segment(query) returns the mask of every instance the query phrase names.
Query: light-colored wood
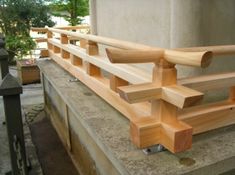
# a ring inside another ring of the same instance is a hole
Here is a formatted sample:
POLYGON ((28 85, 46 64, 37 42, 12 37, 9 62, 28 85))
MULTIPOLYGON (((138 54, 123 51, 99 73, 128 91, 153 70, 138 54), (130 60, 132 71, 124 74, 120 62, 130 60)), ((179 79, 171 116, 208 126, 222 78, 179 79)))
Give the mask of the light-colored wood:
POLYGON ((66 45, 62 45, 58 40, 54 39, 49 39, 49 42, 52 44, 69 52, 73 55, 75 55, 83 59, 83 60, 93 64, 108 72, 112 74, 118 76, 116 77, 121 77, 125 80, 133 84, 151 82, 152 77, 151 76, 151 75, 137 68, 130 65, 126 65, 122 64, 115 65, 111 63, 110 62, 107 58, 101 55, 87 55, 85 50, 81 48, 70 44, 66 45))
POLYGON ((49 55, 48 50, 46 49, 42 49, 40 52, 40 57, 42 58, 50 56, 49 55))
POLYGON ((155 62, 159 62, 159 60, 163 58, 164 54, 164 50, 126 50, 106 48, 106 52, 109 59, 112 63, 140 63, 155 62))
MULTIPOLYGON (((61 34, 60 39, 61 44, 68 44, 68 40, 69 42, 68 37, 68 36, 63 34, 61 34)), ((70 58, 70 53, 65 50, 64 51, 61 47, 61 54, 62 58, 66 59, 70 58)))
MULTIPOLYGON (((132 142, 140 148, 145 148, 154 145, 159 144, 159 143, 163 145, 169 150, 174 153, 179 152, 183 150, 191 148, 192 142, 192 127, 182 122, 178 122, 170 123, 172 122, 167 123, 167 119, 168 121, 172 121, 170 115, 164 118, 165 123, 159 121, 156 117, 151 117, 137 118, 131 121, 130 130, 130 131, 132 142)), ((162 109, 165 110, 166 108, 162 109)))
POLYGON ((53 52, 56 53, 60 53, 61 49, 59 47, 55 46, 53 46, 53 52))
POLYGON ((68 36, 63 34, 61 34, 60 40, 62 44, 68 44, 68 36))
POLYGON ((146 107, 142 104, 136 104, 130 105, 126 102, 120 98, 118 94, 110 89, 108 84, 103 83, 103 81, 101 81, 102 77, 91 77, 82 69, 77 68, 77 67, 72 65, 69 60, 64 59, 63 60, 59 54, 55 54, 51 51, 49 51, 50 56, 54 61, 81 81, 90 88, 102 98, 105 100, 113 106, 125 116, 130 120, 144 116, 150 116, 150 113, 146 110, 140 110, 142 109, 146 109, 146 107))
POLYGON ((71 36, 86 39, 84 40, 89 40, 94 42, 117 48, 124 49, 151 49, 152 47, 140 44, 138 44, 126 41, 121 41, 116 39, 112 39, 110 38, 93 35, 88 34, 84 34, 76 32, 71 32, 63 30, 53 28, 49 28, 50 31, 53 32, 62 34, 68 34, 66 35, 71 36))
POLYGON ((213 56, 228 55, 234 55, 235 53, 235 45, 222 45, 220 46, 212 46, 198 47, 182 48, 178 48, 175 50, 190 52, 198 52, 211 51, 213 54, 213 56))
POLYGON ((101 72, 100 68, 88 62, 85 62, 85 65, 86 73, 91 76, 101 76, 101 72))
POLYGON ((52 44, 49 43, 48 40, 53 37, 53 33, 51 31, 47 30, 47 42, 48 50, 54 49, 53 48, 52 44))
MULTIPOLYGON (((192 66, 197 66, 206 67, 210 63, 212 54, 211 52, 188 52, 184 55, 185 52, 169 50, 168 49, 164 49, 164 58, 168 61, 175 64, 180 64, 192 66)), ((162 48, 146 46, 147 45, 138 44, 130 42, 124 41, 98 36, 87 34, 78 33, 61 30, 57 29, 49 28, 50 31, 62 34, 65 34, 69 36, 77 37, 85 39, 92 42, 97 43, 103 44, 109 46, 115 47, 121 49, 135 49, 146 50, 153 49, 158 50, 163 50, 162 48)))
POLYGON ((202 91, 216 90, 219 89, 230 87, 235 85, 235 72, 228 72, 230 73, 225 73, 208 75, 200 76, 196 77, 186 78, 178 80, 178 83, 182 85, 186 86, 190 88, 202 91))
POLYGON ((88 55, 98 55, 99 53, 98 47, 97 43, 90 41, 88 41, 86 47, 86 51, 88 55))
POLYGON ((82 66, 83 64, 83 62, 81 58, 75 55, 71 55, 70 60, 71 58, 71 64, 75 65, 76 66, 82 66))
MULTIPOLYGON (((69 26, 55 27, 56 29, 71 30, 77 30, 84 29, 88 29, 91 27, 87 25, 79 25, 77 26, 69 26)), ((31 31, 34 32, 45 32, 45 34, 48 30, 48 28, 43 28, 35 27, 31 27, 31 31)))
POLYGON ((120 97, 129 103, 135 103, 152 100, 155 99, 160 99, 162 96, 162 91, 161 87, 157 87, 155 84, 151 83, 146 83, 144 84, 132 85, 120 87, 119 86, 118 91, 120 95, 120 97))
POLYGON ((190 89, 186 87, 178 85, 172 85, 170 86, 162 87, 162 96, 161 98, 166 101, 180 108, 183 108, 191 106, 196 104, 201 101, 203 97, 203 93, 197 91, 192 89, 190 89))
POLYGON ((111 73, 109 80, 110 78, 110 89, 111 89, 116 92, 117 92, 118 88, 118 87, 123 86, 125 86, 129 84, 128 82, 112 74, 111 73))
POLYGON ((164 86, 173 85, 177 83, 177 71, 174 66, 162 63, 161 65, 159 64, 154 66, 152 73, 152 82, 158 86, 164 86))
POLYGON ((34 39, 37 43, 46 42, 47 42, 47 38, 34 38, 34 39))
POLYGON ((165 51, 164 58, 169 62, 176 64, 191 66, 195 66, 204 68, 209 66, 212 60, 212 52, 207 51, 201 52, 185 52, 171 51, 167 50, 169 51, 165 51))
POLYGON ((160 59, 163 58, 172 63, 191 66, 206 67, 211 63, 212 57, 212 52, 192 52, 188 53, 186 52, 172 51, 166 50, 164 53, 164 50, 158 50, 151 49, 141 50, 128 50, 112 49, 108 49, 107 47, 106 52, 108 57, 112 63, 138 63, 155 62, 159 62, 160 59))
POLYGON ((27 60, 17 60, 17 72, 19 80, 21 84, 29 84, 36 83, 40 82, 40 71, 36 64, 35 63, 29 64, 27 64, 27 60))
MULTIPOLYGON (((201 84, 203 88, 212 81, 216 81, 217 78, 205 80, 181 80, 177 86, 177 72, 174 66, 177 64, 192 66, 206 67, 211 63, 212 54, 222 48, 217 48, 213 51, 207 50, 186 52, 150 47, 129 42, 123 42, 118 40, 91 35, 86 35, 78 33, 58 30, 59 29, 49 29, 50 31, 71 37, 76 37, 88 40, 86 50, 64 42, 60 43, 54 39, 48 39, 49 43, 79 58, 85 61, 85 70, 78 66, 74 65, 68 60, 63 60, 59 54, 55 54, 50 51, 51 57, 59 64, 93 90, 128 118, 131 123, 131 138, 136 145, 141 148, 157 144, 161 144, 172 152, 178 152, 183 151, 191 147, 192 143, 192 135, 193 131, 192 126, 195 130, 194 133, 199 133, 211 129, 227 125, 234 122, 234 113, 230 103, 234 104, 234 87, 231 90, 230 97, 226 104, 218 104, 213 107, 209 105, 187 108, 179 111, 178 108, 185 108, 193 105, 201 99, 203 95, 201 92, 188 88, 192 84, 201 84), (135 63, 154 62, 153 76, 148 76, 144 77, 132 70, 130 65, 113 65, 109 63, 106 57, 99 54, 98 43, 122 49, 134 49, 132 50, 121 50, 107 49, 108 55, 113 62, 118 63, 135 63), (142 84, 119 87, 121 97, 129 102, 138 104, 129 104, 120 98, 116 92, 117 86, 124 85, 128 82, 142 83, 142 84), (112 74, 110 81, 101 75, 100 68, 112 74), (122 77, 125 81, 117 79, 122 77), (159 50, 153 54, 153 51, 159 50), (181 86, 184 85, 188 87, 181 86)), ((217 77, 218 81, 225 82, 226 86, 234 86, 230 81, 234 77, 224 77, 217 77)), ((221 54, 233 54, 233 48, 221 51, 221 54)))
POLYGON ((185 122, 191 126, 193 127, 193 133, 196 134, 200 133, 214 129, 226 126, 233 124, 235 124, 235 102, 230 100, 226 100, 226 101, 217 102, 209 104, 197 106, 189 108, 179 111, 179 119, 185 122))
POLYGON ((87 25, 79 25, 77 26, 68 26, 56 27, 57 29, 70 30, 77 30, 84 29, 88 29, 91 27, 87 25))
POLYGON ((46 28, 33 27, 32 26, 30 30, 33 32, 41 32, 45 33, 49 30, 46 28))
POLYGON ((161 125, 155 118, 149 117, 144 117, 136 119, 130 122, 130 133, 132 142, 138 147, 140 148, 144 148, 161 143, 161 125))
POLYGON ((184 123, 179 121, 178 123, 174 123, 174 125, 166 123, 162 123, 161 126, 161 141, 160 143, 166 147, 169 150, 174 153, 182 152, 183 151, 191 148, 192 146, 192 138, 193 128, 190 126, 184 123))
POLYGON ((62 49, 61 52, 61 54, 62 58, 66 59, 70 58, 70 53, 62 49))
POLYGON ((196 95, 189 90, 190 93, 188 93, 188 89, 186 90, 182 87, 176 86, 177 72, 174 65, 169 64, 163 60, 156 64, 153 70, 153 83, 157 86, 162 87, 162 97, 167 98, 165 99, 152 100, 151 105, 151 116, 156 118, 156 120, 160 122, 162 127, 161 132, 161 144, 163 145, 172 152, 180 152, 186 150, 190 148, 192 144, 192 127, 183 122, 179 121, 178 117, 177 112, 178 111, 177 106, 185 106, 183 105, 187 98, 184 98, 188 95, 192 95, 193 93, 193 98, 197 98, 198 94, 196 95), (181 105, 178 100, 178 104, 176 102, 170 98, 180 100, 176 98, 181 98, 181 105), (175 90, 180 90, 177 92, 172 92, 175 90), (167 89, 168 92, 164 91, 167 89), (168 89, 168 87, 173 87, 168 89), (180 95, 183 91, 184 93, 180 95))
POLYGON ((229 100, 235 101, 235 86, 231 86, 233 87, 230 87, 229 96, 229 100))
POLYGON ((84 39, 80 39, 80 47, 86 49, 87 41, 84 39))

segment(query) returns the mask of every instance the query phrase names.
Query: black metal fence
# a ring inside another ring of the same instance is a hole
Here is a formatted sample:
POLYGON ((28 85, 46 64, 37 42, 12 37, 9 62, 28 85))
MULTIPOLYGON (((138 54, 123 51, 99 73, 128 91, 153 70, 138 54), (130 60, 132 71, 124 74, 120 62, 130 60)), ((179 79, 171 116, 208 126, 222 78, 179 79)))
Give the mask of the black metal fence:
POLYGON ((28 175, 25 146, 24 137, 22 117, 21 108, 20 95, 22 92, 22 87, 14 77, 9 73, 8 58, 8 54, 5 48, 5 44, 4 37, 0 36, 0 67, 1 71, 0 90, 0 96, 3 96, 4 107, 7 130, 9 143, 11 161, 12 171, 6 174, 17 175, 28 175))

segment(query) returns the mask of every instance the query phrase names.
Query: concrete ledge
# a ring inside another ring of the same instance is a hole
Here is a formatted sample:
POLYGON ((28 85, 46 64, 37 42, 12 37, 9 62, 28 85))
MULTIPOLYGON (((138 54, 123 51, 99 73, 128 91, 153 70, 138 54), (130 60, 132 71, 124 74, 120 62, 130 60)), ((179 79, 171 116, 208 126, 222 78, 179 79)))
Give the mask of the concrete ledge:
POLYGON ((142 151, 134 147, 130 140, 129 133, 129 121, 111 106, 104 101, 80 82, 69 82, 73 77, 66 72, 54 62, 50 60, 45 60, 37 62, 42 74, 42 81, 44 85, 45 104, 47 111, 50 115, 51 120, 78 169, 83 174, 113 174, 154 175, 197 174, 221 174, 234 168, 235 156, 235 125, 231 126, 195 136, 193 138, 193 148, 183 153, 173 154, 167 151, 148 156, 144 155, 142 151))

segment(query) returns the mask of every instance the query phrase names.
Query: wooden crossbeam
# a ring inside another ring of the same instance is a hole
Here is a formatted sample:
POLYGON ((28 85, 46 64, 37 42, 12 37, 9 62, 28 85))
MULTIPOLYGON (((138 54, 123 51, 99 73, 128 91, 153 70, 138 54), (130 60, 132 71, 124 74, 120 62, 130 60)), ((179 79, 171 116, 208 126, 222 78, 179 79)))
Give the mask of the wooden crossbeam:
POLYGON ((180 108, 188 107, 193 105, 202 99, 203 95, 203 93, 197 91, 183 86, 177 85, 173 85, 169 86, 161 87, 156 86, 154 83, 145 83, 147 84, 143 84, 133 85, 120 87, 119 86, 118 91, 121 97, 125 100, 130 103, 135 103, 152 100, 155 99, 162 99, 180 108))
POLYGON ((227 101, 222 101, 204 105, 197 106, 185 109, 181 111, 180 110, 178 115, 180 120, 181 120, 193 127, 193 130, 194 134, 200 133, 228 125, 235 124, 235 101, 229 100, 225 100, 227 101))
POLYGON ((160 99, 162 96, 162 91, 161 87, 156 87, 156 85, 152 83, 147 83, 143 84, 133 85, 127 86, 123 86, 118 88, 118 92, 119 92, 121 98, 122 98, 129 103, 136 103, 151 100, 156 99, 160 99))
POLYGON ((235 85, 235 72, 228 72, 230 73, 225 73, 210 75, 195 77, 181 79, 177 82, 180 84, 188 87, 194 89, 202 91, 206 91, 231 87, 235 85))
POLYGON ((47 42, 47 38, 34 38, 34 39, 37 43, 46 42, 47 42))
POLYGON ((188 107, 194 105, 200 101, 203 97, 203 93, 197 91, 192 89, 187 88, 187 87, 176 85, 172 85, 170 86, 162 87, 162 99, 180 108, 183 108, 188 107))

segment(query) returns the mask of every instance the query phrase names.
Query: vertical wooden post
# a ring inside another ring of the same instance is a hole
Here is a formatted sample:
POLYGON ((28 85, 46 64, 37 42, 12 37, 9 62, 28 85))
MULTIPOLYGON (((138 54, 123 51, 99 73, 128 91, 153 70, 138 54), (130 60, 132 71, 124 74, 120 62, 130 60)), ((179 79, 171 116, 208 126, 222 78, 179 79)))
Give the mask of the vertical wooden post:
MULTIPOLYGON (((85 67, 87 74, 88 74, 92 76, 101 76, 101 72, 100 68, 88 62, 85 63, 85 67)), ((99 54, 98 47, 97 43, 90 41, 87 42, 86 51, 88 55, 97 55, 99 54)))
MULTIPOLYGON (((130 131, 133 142, 140 147, 145 147, 151 145, 157 144, 161 144, 165 147, 172 152, 179 152, 190 148, 192 144, 192 127, 178 120, 177 115, 177 111, 178 111, 177 107, 167 102, 162 99, 156 100, 151 100, 151 116, 146 118, 142 118, 131 121, 130 131)), ((162 59, 159 63, 156 63, 153 69, 153 83, 158 87, 162 87, 166 86, 175 85, 177 80, 177 72, 174 65, 167 62, 162 59)), ((161 92, 164 93, 164 91, 161 92)))
POLYGON ((82 66, 83 64, 83 62, 81 58, 75 55, 71 55, 70 57, 71 61, 72 64, 76 66, 82 66))
POLYGON ((235 99, 235 86, 231 87, 230 86, 229 99, 230 100, 234 101, 235 99))
MULTIPOLYGON (((159 100, 153 100, 151 104, 151 113, 153 118, 154 116, 158 122, 161 123, 161 137, 160 139, 162 144, 168 149, 172 152, 179 152, 190 148, 192 144, 192 127, 191 127, 184 123, 179 121, 177 117, 177 107, 161 99, 159 100)), ((164 60, 162 60, 157 64, 156 64, 153 70, 153 83, 154 83, 158 86, 164 86, 173 85, 177 83, 177 71, 175 67, 175 65, 169 63, 164 60)))
POLYGON ((98 47, 97 43, 96 43, 92 41, 88 41, 86 47, 86 51, 88 55, 98 55, 99 54, 98 47))
MULTIPOLYGON (((67 35, 63 34, 62 33, 60 38, 61 44, 68 44, 68 39, 67 35)), ((61 54, 62 58, 66 59, 70 58, 70 53, 66 51, 63 49, 61 49, 61 54)))
MULTIPOLYGON (((153 69, 153 83, 157 84, 155 85, 163 87, 161 86, 173 85, 177 83, 177 72, 174 65, 170 64, 163 60, 161 60, 158 65, 156 63, 153 69)), ((176 120, 177 116, 176 115, 177 107, 161 99, 159 100, 152 100, 152 105, 151 110, 152 116, 156 117, 158 121, 167 121, 172 122, 170 121, 176 120), (169 109, 165 110, 167 106, 167 108, 169 109)))
POLYGON ((80 47, 86 49, 87 41, 88 40, 82 39, 80 39, 80 47))
POLYGON ((113 91, 117 92, 117 88, 120 86, 127 86, 129 83, 126 81, 112 74, 110 76, 110 87, 113 91))
POLYGON ((47 40, 48 50, 52 50, 53 49, 52 44, 49 43, 48 40, 53 37, 53 33, 51 31, 47 30, 47 40))
POLYGON ((101 76, 101 72, 100 68, 88 62, 85 62, 85 66, 86 70, 85 68, 87 74, 91 76, 101 76))
POLYGON ((60 53, 60 48, 54 45, 53 46, 53 52, 56 53, 60 53))

